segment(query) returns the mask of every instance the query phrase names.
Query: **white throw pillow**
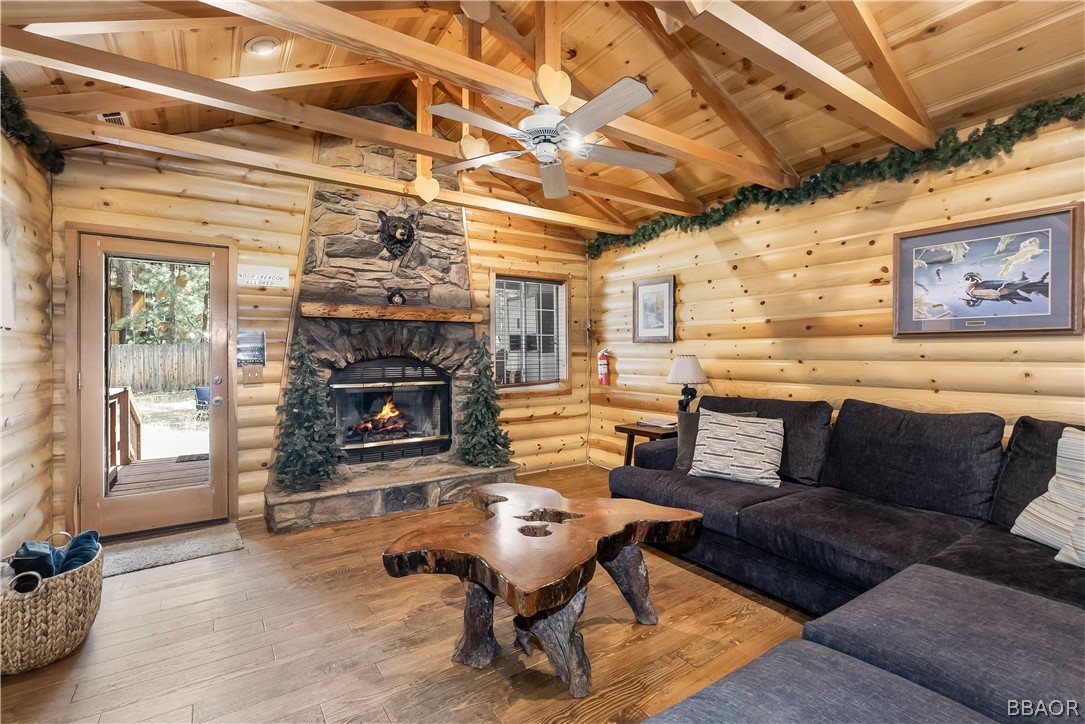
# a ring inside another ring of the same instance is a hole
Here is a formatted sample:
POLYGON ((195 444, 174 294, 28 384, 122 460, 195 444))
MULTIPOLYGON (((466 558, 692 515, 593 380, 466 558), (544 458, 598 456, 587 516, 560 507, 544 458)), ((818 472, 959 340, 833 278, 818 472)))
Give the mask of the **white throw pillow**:
POLYGON ((1059 550, 1071 543, 1071 532, 1079 518, 1085 513, 1085 432, 1067 426, 1058 443, 1055 474, 1049 482, 1047 491, 1028 505, 1014 522, 1011 532, 1059 550))
POLYGON ((1060 551, 1056 556, 1056 561, 1066 563, 1085 568, 1085 514, 1082 514, 1077 520, 1071 531, 1070 540, 1060 551))
POLYGON ((690 475, 720 478, 766 486, 779 487, 781 483, 778 472, 781 462, 784 434, 782 419, 740 417, 701 409, 697 435, 690 475))

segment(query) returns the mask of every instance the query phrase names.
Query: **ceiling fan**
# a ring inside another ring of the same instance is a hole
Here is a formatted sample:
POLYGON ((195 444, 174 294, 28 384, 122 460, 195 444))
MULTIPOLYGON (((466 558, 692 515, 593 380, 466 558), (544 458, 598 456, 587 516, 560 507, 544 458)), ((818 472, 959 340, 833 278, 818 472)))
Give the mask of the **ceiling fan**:
POLYGON ((651 99, 653 95, 647 85, 631 77, 624 77, 566 117, 557 106, 544 104, 536 106, 532 114, 520 121, 515 127, 454 104, 446 103, 432 105, 427 110, 432 114, 501 134, 522 144, 525 149, 501 151, 434 168, 432 173, 447 173, 472 169, 530 153, 538 160, 544 196, 549 199, 568 196, 569 190, 563 162, 558 152, 564 151, 581 159, 658 173, 666 173, 674 169, 675 160, 667 157, 584 142, 586 136, 651 99))

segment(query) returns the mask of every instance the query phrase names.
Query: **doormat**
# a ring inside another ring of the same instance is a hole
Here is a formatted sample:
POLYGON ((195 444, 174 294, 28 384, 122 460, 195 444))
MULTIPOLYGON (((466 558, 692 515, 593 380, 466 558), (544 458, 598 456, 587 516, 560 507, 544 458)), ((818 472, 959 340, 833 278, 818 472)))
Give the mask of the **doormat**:
POLYGON ((231 523, 141 540, 104 545, 103 574, 107 577, 242 549, 243 542, 236 525, 231 523))
POLYGON ((175 460, 175 463, 185 463, 190 462, 205 461, 209 460, 209 453, 204 453, 202 454, 194 454, 178 456, 175 460))

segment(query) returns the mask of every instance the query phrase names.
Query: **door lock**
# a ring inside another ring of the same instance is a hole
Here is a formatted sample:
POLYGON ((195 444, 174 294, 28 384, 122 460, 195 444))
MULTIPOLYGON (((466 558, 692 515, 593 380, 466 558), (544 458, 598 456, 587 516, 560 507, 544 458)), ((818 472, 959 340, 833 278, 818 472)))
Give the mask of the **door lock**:
POLYGON ((220 406, 223 402, 223 398, 220 396, 215 396, 212 400, 212 404, 216 406, 220 406))
POLYGON ((222 377, 217 375, 212 378, 212 380, 213 384, 218 385, 222 383, 222 377))

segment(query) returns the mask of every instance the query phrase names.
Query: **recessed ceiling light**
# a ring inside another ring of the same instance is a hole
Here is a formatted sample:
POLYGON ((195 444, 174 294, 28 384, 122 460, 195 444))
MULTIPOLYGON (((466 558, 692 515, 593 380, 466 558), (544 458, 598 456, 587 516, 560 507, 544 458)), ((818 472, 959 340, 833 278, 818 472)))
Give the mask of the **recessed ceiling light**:
POLYGON ((245 47, 246 52, 256 55, 265 56, 271 54, 280 47, 281 43, 280 39, 274 36, 258 36, 252 38, 246 42, 245 47))

